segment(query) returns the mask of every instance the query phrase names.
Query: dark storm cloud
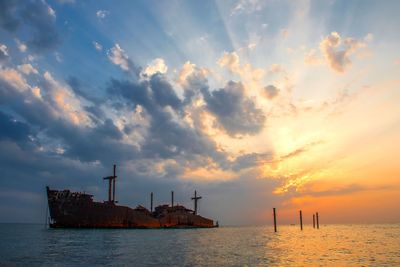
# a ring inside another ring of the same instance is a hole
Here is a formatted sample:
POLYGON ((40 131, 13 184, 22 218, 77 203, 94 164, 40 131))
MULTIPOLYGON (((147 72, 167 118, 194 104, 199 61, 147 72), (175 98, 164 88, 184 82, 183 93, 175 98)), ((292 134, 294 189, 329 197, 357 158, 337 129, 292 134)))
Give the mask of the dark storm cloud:
POLYGON ((128 100, 127 104, 135 106, 140 105, 144 107, 150 114, 156 108, 161 108, 169 106, 177 112, 182 106, 181 100, 177 96, 170 83, 166 80, 164 76, 160 74, 155 74, 150 77, 149 81, 145 80, 140 82, 127 81, 112 79, 108 89, 108 91, 111 97, 116 97, 120 96, 128 100))
POLYGON ((228 134, 233 136, 239 134, 256 134, 262 129, 266 118, 261 109, 257 108, 252 100, 244 95, 244 89, 242 84, 231 81, 226 84, 226 87, 210 92, 203 90, 202 92, 208 109, 217 117, 218 121, 228 134))
POLYGON ((53 112, 48 105, 46 105, 41 101, 34 97, 25 90, 18 90, 12 85, 5 81, 0 78, 0 104, 11 109, 21 117, 31 124, 39 127, 40 128, 47 128, 47 123, 57 119, 54 116, 53 112))
POLYGON ((215 143, 209 139, 196 129, 193 129, 184 123, 180 123, 174 119, 173 113, 181 119, 180 114, 183 104, 177 96, 170 83, 160 74, 156 74, 151 76, 149 81, 143 81, 139 83, 127 81, 112 80, 108 90, 111 96, 115 98, 123 98, 124 102, 122 105, 132 105, 133 108, 140 104, 146 111, 150 117, 150 125, 146 139, 141 148, 142 156, 146 158, 158 158, 185 157, 189 159, 197 155, 210 156, 218 162, 224 165, 225 156, 219 152, 217 152, 215 143), (166 110, 165 107, 170 107, 171 111, 166 110))
MULTIPOLYGON (((62 157, 88 162, 100 161, 103 165, 113 161, 122 162, 137 159, 176 159, 183 165, 195 167, 208 165, 208 157, 223 170, 232 169, 236 171, 256 165, 258 160, 268 155, 251 154, 241 156, 233 163, 228 161, 225 152, 218 150, 215 142, 203 133, 201 129, 188 125, 182 118, 186 115, 183 111, 184 103, 177 96, 172 86, 162 74, 156 74, 140 82, 112 79, 108 85, 106 100, 101 100, 93 105, 89 104, 82 107, 91 120, 90 125, 77 125, 57 114, 60 110, 52 95, 59 90, 64 90, 62 85, 54 84, 48 76, 43 77, 37 76, 42 96, 41 100, 33 96, 29 89, 18 90, 4 80, 0 80, 0 93, 3 104, 12 110, 26 121, 40 133, 40 137, 32 136, 37 139, 45 138, 46 144, 54 148, 59 147, 63 150, 62 157), (117 128, 113 121, 99 108, 106 102, 117 110, 129 110, 134 111, 139 104, 143 109, 149 124, 146 129, 144 139, 138 144, 134 145, 123 141, 123 135, 141 131, 140 125, 126 124, 123 129, 117 128)), ((255 108, 254 103, 243 95, 243 86, 239 83, 229 82, 225 88, 209 93, 205 84, 199 83, 195 90, 203 90, 208 107, 231 133, 244 133, 254 132, 262 126, 257 125, 264 120, 264 116, 255 108)), ((68 82, 73 91, 81 98, 91 102, 81 88, 81 84, 77 79, 69 78, 68 82)))
POLYGON ((60 42, 60 38, 58 33, 55 27, 55 17, 52 13, 51 7, 42 1, 35 1, 31 2, 26 2, 25 7, 21 11, 21 16, 26 25, 32 28, 33 32, 31 38, 27 43, 28 47, 32 47, 36 52, 52 49, 60 42))
POLYGON ((18 30, 23 31, 25 27, 29 29, 27 42, 28 48, 38 53, 50 50, 56 47, 60 41, 60 37, 56 29, 55 24, 56 17, 53 9, 44 1, 35 0, 31 1, 20 1, 16 0, 12 1, 4 0, 0 0, 0 26, 7 31, 14 34, 18 34, 18 30))
MULTIPOLYGON (((181 121, 181 114, 182 103, 176 95, 171 85, 162 77, 154 74, 149 81, 144 81, 139 83, 130 81, 111 80, 108 90, 109 102, 117 108, 127 107, 132 111, 140 104, 145 110, 150 120, 150 125, 145 138, 139 148, 135 146, 122 141, 123 133, 115 125, 101 110, 97 105, 90 105, 84 108, 92 119, 90 127, 86 125, 76 125, 56 114, 58 107, 52 96, 54 90, 61 90, 47 80, 38 76, 43 100, 34 97, 29 90, 18 90, 4 80, 0 80, 0 92, 4 104, 39 130, 42 137, 46 136, 46 145, 59 146, 64 150, 62 157, 88 162, 100 161, 103 165, 115 161, 121 162, 141 158, 159 158, 166 159, 179 157, 187 161, 194 158, 211 157, 220 164, 226 166, 226 158, 223 153, 217 152, 215 143, 199 131, 190 127, 181 121)), ((124 130, 125 133, 135 131, 137 126, 127 124, 124 130)), ((69 83, 76 89, 80 89, 77 81, 69 79, 69 83)), ((84 98, 84 93, 79 96, 84 98)))
POLYGON ((172 87, 166 80, 164 76, 160 74, 156 74, 151 76, 150 82, 150 86, 152 89, 154 99, 157 103, 158 105, 162 107, 169 106, 174 109, 179 110, 180 109, 182 104, 180 100, 175 93, 175 92, 172 87))
MULTIPOLYGON (((135 157, 136 147, 121 142, 122 134, 112 121, 106 118, 97 118, 91 127, 76 125, 67 120, 61 118, 54 112, 58 109, 51 96, 52 90, 56 90, 49 82, 39 78, 43 100, 41 100, 31 94, 29 90, 19 90, 12 85, 5 81, 0 79, 0 100, 3 105, 21 117, 33 127, 37 129, 43 139, 44 136, 48 145, 57 145, 61 147, 65 150, 64 157, 79 160, 83 162, 92 162, 98 160, 103 163, 106 164, 115 160, 121 161, 135 157)), ((32 137, 36 140, 36 135, 32 137)))
POLYGON ((87 105, 83 107, 92 121, 96 123, 100 123, 101 121, 106 119, 106 115, 102 109, 101 110, 101 105, 104 104, 105 100, 100 97, 89 94, 86 89, 87 85, 82 82, 81 80, 74 76, 71 76, 67 77, 66 82, 72 90, 76 96, 89 101, 94 104, 92 105, 87 105))
POLYGON ((110 83, 107 89, 109 95, 115 102, 115 99, 122 98, 121 100, 129 100, 126 102, 117 102, 116 108, 121 107, 125 104, 130 105, 134 107, 137 105, 141 105, 147 109, 151 109, 152 103, 151 94, 150 90, 147 85, 147 83, 143 83, 139 84, 131 81, 123 80, 111 79, 110 83))
POLYGON ((209 91, 209 87, 208 82, 205 76, 201 72, 197 67, 196 70, 190 75, 186 78, 186 82, 184 85, 184 103, 187 104, 191 102, 194 96, 198 93, 203 92, 207 92, 209 91))
POLYGON ((60 123, 48 128, 45 132, 47 135, 56 140, 59 140, 65 149, 64 156, 72 159, 76 159, 83 162, 90 162, 99 161, 103 164, 106 165, 112 162, 121 162, 130 159, 134 159, 136 154, 137 149, 132 145, 120 142, 123 134, 116 127, 111 120, 106 120, 105 122, 98 124, 91 128, 78 127, 67 123, 60 123))
POLYGON ((196 155, 208 155, 217 159, 219 154, 214 150, 216 149, 215 144, 200 133, 186 125, 181 125, 174 121, 170 114, 159 109, 155 109, 151 111, 152 117, 151 124, 146 142, 143 147, 143 152, 146 157, 156 156, 158 157, 167 158, 180 155, 185 156, 189 159, 196 155))

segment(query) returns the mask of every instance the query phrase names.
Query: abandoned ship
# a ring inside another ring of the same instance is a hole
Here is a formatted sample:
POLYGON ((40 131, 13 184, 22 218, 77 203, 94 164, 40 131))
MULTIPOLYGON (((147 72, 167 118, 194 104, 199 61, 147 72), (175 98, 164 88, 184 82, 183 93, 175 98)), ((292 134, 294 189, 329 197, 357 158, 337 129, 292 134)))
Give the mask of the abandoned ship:
POLYGON ((116 165, 114 165, 114 171, 112 176, 105 177, 104 180, 108 180, 108 201, 100 202, 94 202, 93 195, 67 190, 52 190, 47 186, 46 188, 50 215, 49 224, 49 228, 207 228, 218 227, 218 222, 214 225, 213 220, 201 216, 197 214, 197 201, 202 198, 197 195, 196 190, 192 199, 194 202, 194 210, 192 210, 180 205, 174 205, 174 195, 172 190, 171 195, 171 205, 166 204, 158 206, 153 210, 153 193, 151 193, 151 204, 150 210, 140 205, 133 209, 129 207, 118 205, 115 197, 116 165))

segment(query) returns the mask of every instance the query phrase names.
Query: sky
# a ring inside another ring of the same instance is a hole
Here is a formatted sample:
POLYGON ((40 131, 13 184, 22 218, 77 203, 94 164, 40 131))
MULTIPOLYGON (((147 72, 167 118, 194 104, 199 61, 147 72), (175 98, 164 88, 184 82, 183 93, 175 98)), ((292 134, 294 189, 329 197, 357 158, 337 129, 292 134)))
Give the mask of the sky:
POLYGON ((312 213, 319 212, 321 223, 388 223, 400 221, 400 32, 399 1, 291 1, 265 0, 199 1, 86 1, 70 0, 44 1, 0 0, 0 222, 44 222, 46 206, 45 186, 91 193, 96 201, 107 200, 107 183, 101 178, 112 174, 112 164, 117 164, 116 198, 120 204, 134 207, 139 204, 150 207, 150 192, 154 192, 155 204, 169 203, 171 190, 175 191, 175 202, 191 208, 194 189, 203 197, 199 203, 199 214, 219 221, 221 225, 272 224, 272 207, 277 209, 278 223, 297 223, 298 209, 303 211, 304 223, 312 223, 312 213))

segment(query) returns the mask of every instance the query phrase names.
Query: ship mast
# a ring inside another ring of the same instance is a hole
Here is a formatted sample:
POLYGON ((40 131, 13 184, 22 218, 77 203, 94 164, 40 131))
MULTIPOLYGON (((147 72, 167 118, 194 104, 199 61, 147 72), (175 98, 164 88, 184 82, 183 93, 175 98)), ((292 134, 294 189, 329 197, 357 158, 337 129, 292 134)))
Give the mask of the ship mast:
POLYGON ((194 200, 194 215, 197 215, 197 201, 202 198, 201 196, 197 196, 197 192, 195 189, 194 195, 195 196, 190 199, 194 200))
POLYGON ((113 168, 113 176, 108 176, 103 178, 104 180, 108 180, 109 181, 108 196, 108 202, 111 203, 115 203, 115 181, 117 177, 116 174, 116 166, 114 163, 113 168))
POLYGON ((150 211, 153 212, 153 193, 152 191, 150 195, 151 201, 150 211))

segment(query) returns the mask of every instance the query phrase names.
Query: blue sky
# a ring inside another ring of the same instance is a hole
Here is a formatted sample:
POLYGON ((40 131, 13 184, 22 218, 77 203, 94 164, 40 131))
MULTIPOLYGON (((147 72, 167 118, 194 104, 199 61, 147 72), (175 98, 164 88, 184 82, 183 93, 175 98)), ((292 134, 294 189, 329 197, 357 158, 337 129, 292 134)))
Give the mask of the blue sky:
POLYGON ((400 67, 399 1, 269 1, 247 0, 223 1, 18 1, 0 0, 0 164, 3 175, 0 181, 0 221, 40 222, 44 216, 44 186, 92 192, 97 200, 106 199, 106 186, 100 178, 108 174, 115 162, 120 173, 116 196, 123 205, 148 204, 149 193, 153 190, 159 203, 168 202, 170 190, 175 190, 178 202, 191 207, 190 196, 196 188, 203 196, 200 211, 204 215, 218 219, 224 224, 269 223, 272 206, 281 209, 284 222, 291 222, 297 209, 309 212, 319 209, 330 222, 351 222, 368 221, 368 205, 362 205, 357 216, 337 216, 339 210, 351 215, 353 206, 346 205, 350 199, 355 203, 380 202, 387 207, 382 210, 381 221, 399 221, 398 215, 388 215, 384 210, 399 208, 390 199, 399 192, 399 169, 393 160, 399 143, 399 73, 400 67))

